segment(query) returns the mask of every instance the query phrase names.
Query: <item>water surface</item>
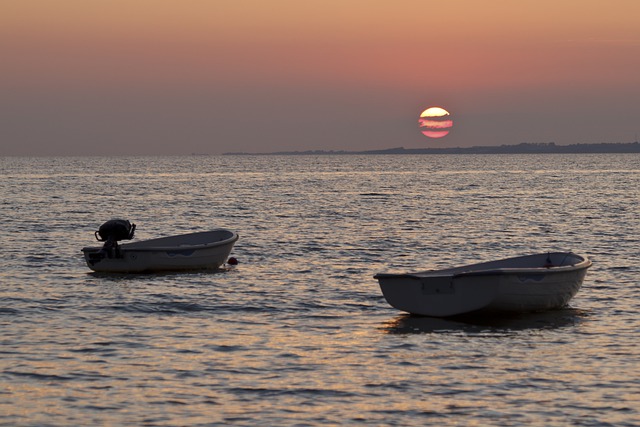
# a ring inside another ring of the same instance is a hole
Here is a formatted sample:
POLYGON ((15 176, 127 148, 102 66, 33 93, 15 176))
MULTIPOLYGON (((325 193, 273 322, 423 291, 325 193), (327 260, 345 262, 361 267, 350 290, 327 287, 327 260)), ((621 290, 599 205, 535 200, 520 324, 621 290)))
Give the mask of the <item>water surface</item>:
POLYGON ((222 156, 99 158, 0 158, 0 240, 3 252, 0 262, 0 424, 16 426, 67 425, 248 425, 280 426, 297 425, 640 425, 640 363, 638 301, 640 155, 612 155, 222 156), (496 318, 435 319, 408 316, 388 306, 372 276, 379 272, 426 269, 552 250, 571 250, 589 256, 593 262, 582 290, 566 309, 547 313, 496 318), (79 249, 96 243, 93 234, 101 223, 115 216, 136 222, 138 240, 223 226, 241 234, 232 254, 241 263, 217 272, 145 275, 91 274, 79 249))

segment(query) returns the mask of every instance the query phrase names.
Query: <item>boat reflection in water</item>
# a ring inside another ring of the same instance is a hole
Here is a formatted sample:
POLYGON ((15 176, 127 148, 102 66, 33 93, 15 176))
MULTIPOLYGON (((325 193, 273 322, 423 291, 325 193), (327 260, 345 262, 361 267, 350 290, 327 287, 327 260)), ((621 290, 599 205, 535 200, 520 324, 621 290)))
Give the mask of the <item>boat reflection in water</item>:
POLYGON ((533 313, 515 313, 499 315, 463 315, 444 318, 430 317, 403 314, 384 324, 381 329, 390 334, 448 333, 453 332, 461 332, 471 334, 496 333, 503 334, 513 331, 536 330, 554 329, 571 326, 581 323, 589 314, 583 310, 567 307, 562 309, 533 313))

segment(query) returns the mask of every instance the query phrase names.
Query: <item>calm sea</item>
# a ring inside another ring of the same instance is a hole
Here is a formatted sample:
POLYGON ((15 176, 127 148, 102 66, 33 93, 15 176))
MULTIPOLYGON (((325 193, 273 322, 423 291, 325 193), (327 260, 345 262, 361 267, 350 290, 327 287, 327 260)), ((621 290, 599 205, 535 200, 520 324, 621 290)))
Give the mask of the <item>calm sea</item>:
POLYGON ((276 426, 365 425, 640 426, 640 198, 640 155, 548 155, 210 156, 105 158, 0 158, 0 426, 126 425, 135 426, 276 426), (373 276, 379 272, 428 269, 550 250, 570 250, 589 256, 594 263, 581 290, 567 309, 541 314, 459 321, 406 316, 387 305, 373 276), (232 253, 240 264, 221 271, 174 274, 108 275, 91 273, 82 260, 81 247, 96 244, 93 232, 105 221, 118 216, 137 223, 137 240, 217 227, 235 229, 241 236, 232 253))

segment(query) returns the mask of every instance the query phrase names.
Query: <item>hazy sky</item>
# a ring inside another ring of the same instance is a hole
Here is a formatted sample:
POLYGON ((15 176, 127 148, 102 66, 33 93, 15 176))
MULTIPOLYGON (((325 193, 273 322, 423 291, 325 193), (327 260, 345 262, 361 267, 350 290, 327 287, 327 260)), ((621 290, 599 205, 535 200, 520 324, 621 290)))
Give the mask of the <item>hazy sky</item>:
POLYGON ((554 142, 561 144, 634 141, 640 130, 640 0, 437 0, 358 1, 331 0, 1 0, 0 5, 0 155, 175 154, 323 149, 336 150, 515 144, 523 142, 554 142), (452 112, 454 130, 443 139, 427 139, 418 128, 418 117, 424 109, 435 104, 452 112))

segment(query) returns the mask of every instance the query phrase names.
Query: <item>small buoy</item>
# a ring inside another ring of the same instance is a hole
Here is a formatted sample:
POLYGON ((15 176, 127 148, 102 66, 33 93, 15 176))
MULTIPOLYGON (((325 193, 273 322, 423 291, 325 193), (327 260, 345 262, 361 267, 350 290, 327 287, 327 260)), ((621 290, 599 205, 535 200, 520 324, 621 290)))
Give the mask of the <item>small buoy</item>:
POLYGON ((227 262, 227 264, 232 265, 236 265, 238 264, 238 260, 234 257, 230 257, 227 262))

